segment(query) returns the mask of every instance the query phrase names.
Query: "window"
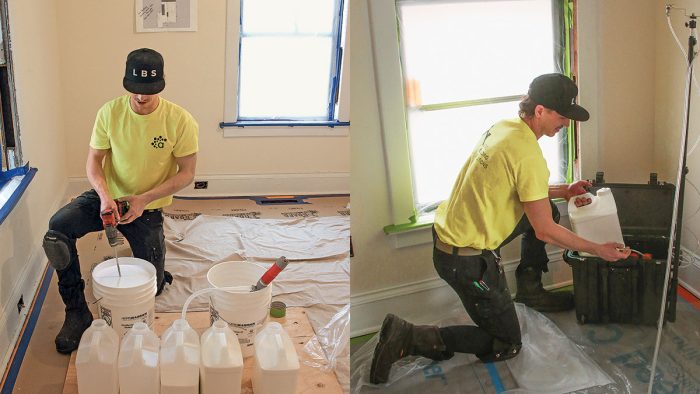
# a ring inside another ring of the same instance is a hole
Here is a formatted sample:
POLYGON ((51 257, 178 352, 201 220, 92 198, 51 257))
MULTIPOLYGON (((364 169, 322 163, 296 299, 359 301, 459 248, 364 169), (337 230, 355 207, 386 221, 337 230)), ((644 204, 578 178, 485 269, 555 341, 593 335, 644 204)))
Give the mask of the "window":
MULTIPOLYGON (((568 0, 452 0, 448 1, 410 0, 378 0, 369 4, 377 78, 383 132, 385 136, 394 225, 384 230, 390 232, 432 222, 432 218, 420 218, 421 213, 429 210, 448 197, 456 177, 479 137, 494 123, 501 119, 517 117, 519 103, 533 78, 543 73, 560 72, 570 75, 568 48, 571 8, 568 0), (393 34, 382 26, 397 20, 398 32, 393 34)), ((550 169, 550 183, 563 183, 572 177, 570 149, 573 136, 569 129, 558 133, 557 138, 543 138, 539 140, 550 169)))
MULTIPOLYGON (((227 88, 225 119, 233 119, 233 123, 222 123, 221 127, 236 126, 299 126, 335 126, 344 125, 340 120, 339 95, 342 82, 341 66, 343 58, 343 0, 229 0, 229 5, 240 1, 240 17, 236 19, 238 23, 237 47, 229 52, 238 51, 227 55, 227 62, 237 58, 235 89, 227 88)), ((227 41, 236 33, 229 31, 227 41)), ((233 69, 227 66, 227 72, 233 74, 233 69)))
POLYGON ((1 170, 6 171, 15 168, 21 164, 22 160, 19 137, 19 129, 16 114, 16 107, 14 93, 14 82, 12 76, 11 54, 9 46, 9 37, 7 23, 6 8, 4 2, 0 4, 0 119, 0 127, 2 131, 0 134, 0 146, 2 149, 2 154, 0 158, 1 170))
POLYGON ((7 0, 1 0, 0 5, 0 225, 9 214, 33 178, 37 170, 26 165, 22 166, 23 161, 21 153, 15 98, 15 94, 12 69, 11 52, 7 19, 7 0))

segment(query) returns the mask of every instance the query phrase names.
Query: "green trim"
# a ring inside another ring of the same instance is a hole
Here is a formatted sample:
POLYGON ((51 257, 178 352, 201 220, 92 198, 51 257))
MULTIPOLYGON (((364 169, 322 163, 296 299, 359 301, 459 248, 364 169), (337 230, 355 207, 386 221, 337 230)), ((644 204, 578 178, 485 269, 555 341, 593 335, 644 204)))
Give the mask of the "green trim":
POLYGON ((410 217, 408 223, 397 224, 387 225, 383 229, 386 235, 399 233, 429 227, 433 225, 434 219, 433 215, 427 215, 421 216, 417 220, 415 216, 410 217))
POLYGON ((515 95, 511 96, 506 96, 489 98, 458 101, 443 103, 423 105, 418 107, 419 110, 424 111, 431 111, 449 109, 460 108, 474 106, 491 104, 518 101, 522 99, 523 95, 515 95))
MULTIPOLYGON (((564 71, 565 75, 572 77, 572 70, 571 57, 572 51, 571 38, 571 34, 573 26, 573 0, 560 0, 563 2, 564 16, 564 57, 563 61, 564 71)), ((567 129, 566 144, 567 165, 566 174, 566 182, 570 183, 574 181, 574 167, 576 151, 575 147, 576 122, 572 121, 567 129)))
POLYGON ((375 336, 377 332, 351 338, 350 341, 351 348, 363 345, 375 336))

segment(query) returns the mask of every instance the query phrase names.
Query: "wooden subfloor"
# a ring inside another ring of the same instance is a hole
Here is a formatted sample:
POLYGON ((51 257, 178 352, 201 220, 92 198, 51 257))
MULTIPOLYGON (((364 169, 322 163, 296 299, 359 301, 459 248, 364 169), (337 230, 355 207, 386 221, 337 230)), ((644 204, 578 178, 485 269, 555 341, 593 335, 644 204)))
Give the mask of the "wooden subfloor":
MULTIPOLYGON (((13 392, 24 393, 58 394, 63 392, 65 380, 71 356, 58 354, 55 349, 54 338, 63 323, 64 315, 64 306, 58 292, 56 275, 54 274, 28 347, 15 383, 13 392)), ((242 213, 240 217, 260 218, 326 216, 344 215, 349 212, 346 207, 350 200, 346 195, 339 197, 321 197, 307 199, 308 204, 300 205, 258 205, 247 199, 229 200, 225 201, 227 206, 241 206, 234 211, 242 213)), ((88 272, 93 262, 81 261, 81 271, 88 272)), ((208 211, 214 202, 210 200, 206 200, 202 203, 203 211, 208 211)), ((88 245, 79 241, 78 246, 79 252, 85 248, 93 249, 95 245, 88 245)), ((197 206, 197 200, 186 200, 187 209, 197 206)), ((173 208, 179 203, 176 199, 173 208)))

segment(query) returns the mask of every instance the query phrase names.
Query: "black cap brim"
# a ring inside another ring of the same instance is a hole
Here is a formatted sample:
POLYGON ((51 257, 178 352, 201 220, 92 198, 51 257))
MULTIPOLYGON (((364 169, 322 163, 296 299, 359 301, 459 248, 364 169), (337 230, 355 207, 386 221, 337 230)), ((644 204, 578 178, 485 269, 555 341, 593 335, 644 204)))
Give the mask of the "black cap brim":
POLYGON ((577 104, 573 104, 566 110, 562 112, 559 112, 559 114, 565 117, 575 121, 585 121, 589 120, 590 116, 588 111, 584 108, 577 104))
POLYGON ((128 80, 125 77, 123 80, 123 86, 128 92, 135 94, 141 94, 150 95, 157 94, 164 90, 165 84, 165 80, 161 79, 161 80, 149 83, 138 83, 128 80))

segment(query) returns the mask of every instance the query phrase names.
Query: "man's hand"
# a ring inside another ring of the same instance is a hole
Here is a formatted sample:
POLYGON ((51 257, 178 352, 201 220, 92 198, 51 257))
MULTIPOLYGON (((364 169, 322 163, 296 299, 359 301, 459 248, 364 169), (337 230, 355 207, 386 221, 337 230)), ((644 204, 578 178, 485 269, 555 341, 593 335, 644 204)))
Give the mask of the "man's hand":
MULTIPOLYGON (((588 192, 588 188, 592 187, 592 183, 587 180, 580 180, 569 185, 568 185, 565 197, 567 201, 571 198, 588 192)), ((585 205, 587 204, 582 204, 585 205)))
POLYGON ((631 249, 626 247, 622 244, 614 242, 608 242, 610 243, 599 244, 596 248, 596 255, 601 258, 607 261, 613 262, 618 260, 627 258, 631 254, 631 249))
POLYGON ((111 209, 114 213, 116 220, 119 221, 119 214, 117 204, 112 199, 108 198, 109 199, 101 199, 100 210, 100 214, 106 210, 111 209))
POLYGON ((129 202, 129 209, 121 218, 119 224, 128 224, 132 222, 141 216, 148 202, 146 201, 145 197, 139 195, 124 196, 120 200, 129 202))

